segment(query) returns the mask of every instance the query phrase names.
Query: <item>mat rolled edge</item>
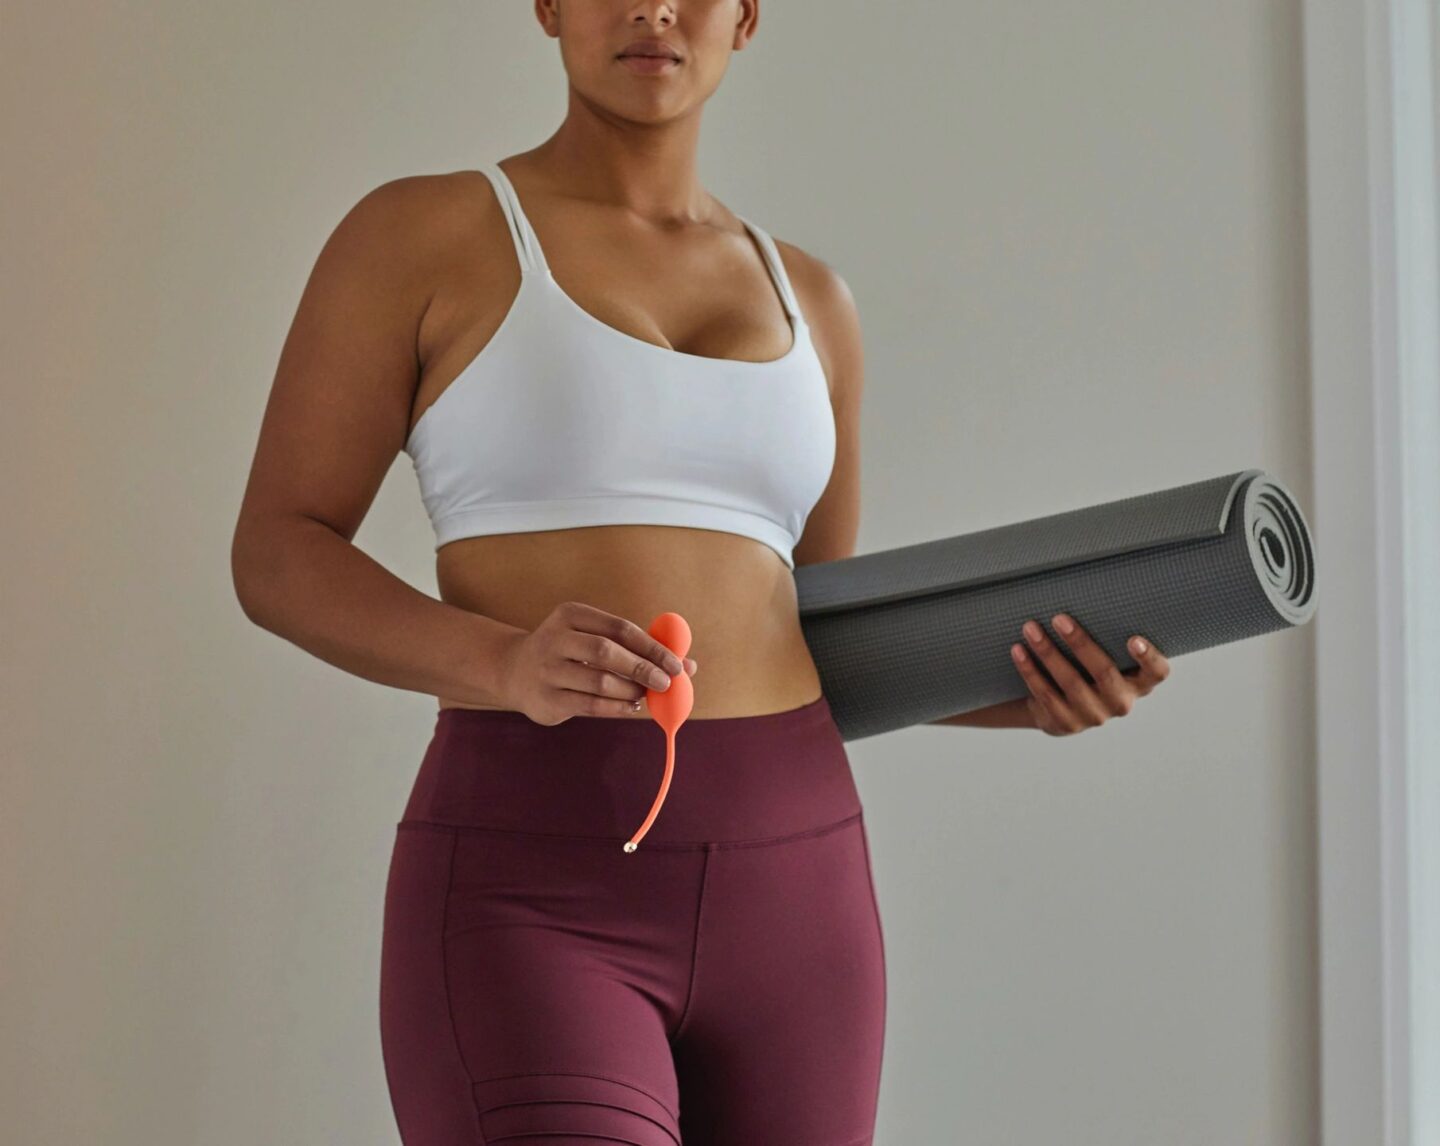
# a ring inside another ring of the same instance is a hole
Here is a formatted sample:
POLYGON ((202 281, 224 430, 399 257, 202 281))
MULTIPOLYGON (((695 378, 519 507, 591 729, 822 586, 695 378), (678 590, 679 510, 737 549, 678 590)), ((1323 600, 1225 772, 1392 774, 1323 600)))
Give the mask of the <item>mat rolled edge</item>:
POLYGON ((978 588, 988 583, 1012 580, 1079 562, 1222 536, 1228 528, 1237 495, 1244 488, 1243 522, 1266 592, 1278 615, 1291 624, 1304 624, 1313 614, 1316 602, 1316 570, 1313 541, 1296 499, 1277 478, 1255 467, 1221 476, 968 533, 795 568, 794 575, 801 618, 892 602, 932 593, 978 588))

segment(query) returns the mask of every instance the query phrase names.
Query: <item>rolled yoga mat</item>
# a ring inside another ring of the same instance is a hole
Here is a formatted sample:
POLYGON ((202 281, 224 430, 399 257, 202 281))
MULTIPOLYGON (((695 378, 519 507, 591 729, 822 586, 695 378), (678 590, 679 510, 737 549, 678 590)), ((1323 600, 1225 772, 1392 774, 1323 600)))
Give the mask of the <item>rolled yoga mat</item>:
POLYGON ((799 567, 794 571, 802 628, 842 738, 854 740, 1006 701, 1030 693, 1009 653, 1027 619, 1035 619, 1086 681, 1090 676, 1049 624, 1054 613, 1068 612, 1124 671, 1137 667, 1125 644, 1130 634, 1143 634, 1168 658, 1306 623, 1316 608, 1316 567, 1312 540, 1295 498, 1273 477, 1255 468, 1217 478, 940 540, 799 567))

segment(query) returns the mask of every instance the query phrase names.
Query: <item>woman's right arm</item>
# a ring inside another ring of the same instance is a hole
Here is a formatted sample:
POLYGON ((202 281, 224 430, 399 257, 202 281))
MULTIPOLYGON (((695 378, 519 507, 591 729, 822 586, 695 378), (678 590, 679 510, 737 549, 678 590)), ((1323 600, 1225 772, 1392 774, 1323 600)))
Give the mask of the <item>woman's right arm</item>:
POLYGON ((448 215, 440 176, 413 176, 382 184, 354 205, 327 239, 310 274, 280 356, 232 541, 231 562, 235 592, 248 619, 341 669, 382 684, 477 704, 502 705, 502 661, 527 631, 432 598, 392 574, 351 542, 404 441, 420 369, 419 330, 434 289, 448 215))

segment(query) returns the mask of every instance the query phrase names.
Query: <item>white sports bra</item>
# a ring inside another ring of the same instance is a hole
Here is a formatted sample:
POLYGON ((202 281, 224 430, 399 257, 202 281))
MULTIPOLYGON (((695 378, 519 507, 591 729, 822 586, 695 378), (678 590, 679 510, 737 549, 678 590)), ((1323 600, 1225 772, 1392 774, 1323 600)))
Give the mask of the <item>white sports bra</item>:
POLYGON ((793 571, 793 548, 829 479, 835 456, 835 426, 826 376, 773 241, 765 231, 741 218, 758 243, 792 325, 792 346, 781 358, 760 362, 695 355, 659 346, 611 327, 583 309, 557 285, 513 187, 497 162, 483 166, 504 211, 522 270, 519 290, 494 336, 424 412, 405 443, 439 547, 472 536, 619 524, 651 524, 723 531, 759 540, 773 548, 793 571))

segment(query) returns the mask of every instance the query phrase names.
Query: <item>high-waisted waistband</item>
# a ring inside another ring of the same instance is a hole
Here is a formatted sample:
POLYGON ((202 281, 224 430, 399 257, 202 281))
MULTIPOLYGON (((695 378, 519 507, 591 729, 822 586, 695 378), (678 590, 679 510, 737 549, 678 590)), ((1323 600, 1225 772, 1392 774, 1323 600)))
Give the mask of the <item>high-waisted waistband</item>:
MULTIPOLYGON (((577 716, 555 725, 540 725, 521 712, 453 707, 441 709, 401 821, 590 839, 619 847, 643 822, 659 788, 665 767, 666 733, 651 719, 577 716)), ((677 730, 674 774, 664 803, 639 848, 768 841, 815 831, 855 817, 862 807, 844 744, 824 695, 798 708, 750 716, 689 719, 677 730)))

